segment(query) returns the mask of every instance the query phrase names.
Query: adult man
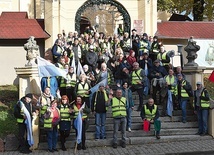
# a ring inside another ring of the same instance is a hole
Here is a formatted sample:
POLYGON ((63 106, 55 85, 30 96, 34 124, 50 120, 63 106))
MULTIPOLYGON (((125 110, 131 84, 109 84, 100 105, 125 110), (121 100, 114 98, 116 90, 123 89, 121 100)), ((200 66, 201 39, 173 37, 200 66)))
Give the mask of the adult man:
POLYGON ((203 136, 207 134, 208 130, 208 110, 210 105, 209 102, 209 95, 207 89, 203 87, 202 83, 201 82, 197 82, 196 84, 197 88, 194 92, 194 113, 197 114, 198 120, 198 132, 196 134, 203 136))
POLYGON ((160 51, 158 55, 157 54, 157 59, 159 59, 161 61, 162 65, 166 70, 168 73, 169 69, 170 57, 169 56, 164 48, 164 46, 161 46, 160 49, 160 51))
POLYGON ((142 55, 142 54, 146 48, 149 52, 150 48, 150 44, 148 40, 148 35, 145 33, 144 32, 142 39, 140 41, 140 46, 138 54, 140 54, 138 56, 142 55))
POLYGON ((112 113, 114 121, 114 125, 113 142, 113 148, 117 148, 117 133, 119 129, 119 127, 121 127, 122 139, 122 143, 121 145, 124 149, 126 146, 126 122, 127 124, 126 115, 126 107, 127 103, 126 102, 126 98, 124 97, 122 97, 122 91, 121 89, 117 89, 116 91, 116 95, 114 98, 111 93, 109 96, 109 97, 111 100, 112 113))
POLYGON ((149 55, 153 62, 154 61, 157 59, 157 56, 159 53, 160 46, 158 41, 158 37, 156 36, 154 36, 153 39, 153 41, 151 45, 150 55, 149 55))
POLYGON ((54 63, 57 63, 59 59, 62 55, 64 50, 62 46, 62 40, 61 39, 57 39, 55 44, 53 46, 51 50, 53 55, 53 59, 54 63))
POLYGON ((86 52, 85 58, 85 62, 89 67, 89 69, 91 72, 92 70, 94 74, 96 74, 96 70, 98 57, 94 50, 94 46, 92 45, 90 45, 89 49, 90 50, 86 52))
POLYGON ((92 108, 91 106, 92 111, 95 115, 96 122, 96 128, 95 139, 104 139, 106 138, 105 127, 106 118, 107 106, 108 97, 107 94, 105 90, 104 84, 101 83, 99 86, 99 90, 95 93, 94 93, 92 101, 92 108))
MULTIPOLYGON (((152 88, 151 86, 152 90, 152 98, 153 98, 155 103, 157 104, 156 95, 159 90, 160 92, 160 90, 163 85, 163 80, 164 82, 163 77, 166 76, 168 74, 166 70, 163 66, 160 66, 160 62, 159 60, 155 60, 154 63, 154 65, 150 72, 149 71, 149 76, 151 80, 152 88)), ((161 97, 159 92, 159 105, 161 101, 161 97)))
POLYGON ((119 26, 117 30, 118 37, 119 36, 123 36, 124 32, 122 25, 123 24, 119 24, 119 26))
POLYGON ((143 106, 142 110, 140 115, 141 115, 142 120, 146 120, 151 122, 149 123, 154 123, 155 127, 155 132, 156 132, 155 134, 157 139, 160 139, 160 126, 160 120, 158 119, 159 117, 159 113, 158 106, 154 104, 154 101, 151 97, 149 100, 148 98, 148 103, 143 106), (159 127, 157 127, 155 126, 159 126, 159 127), (158 130, 157 128, 158 128, 159 128, 158 130))
POLYGON ((136 110, 141 111, 141 109, 143 105, 143 95, 144 95, 143 93, 144 87, 146 84, 147 76, 146 78, 145 71, 139 67, 139 63, 135 62, 133 64, 133 71, 131 73, 131 77, 132 91, 137 91, 137 92, 139 96, 140 103, 138 109, 136 110))
POLYGON ((136 58, 140 55, 138 55, 138 50, 140 45, 139 38, 139 34, 138 36, 137 31, 138 30, 134 29, 133 28, 131 37, 132 41, 132 48, 135 52, 135 56, 136 58))
POLYGON ((33 145, 32 127, 32 115, 35 114, 35 110, 31 103, 32 99, 33 99, 33 95, 31 93, 27 94, 20 100, 19 100, 15 106, 14 111, 14 115, 17 119, 18 127, 19 131, 18 132, 18 136, 20 147, 20 153, 22 153, 27 154, 32 152, 32 151, 28 149, 33 145), (27 136, 27 138, 25 138, 25 133, 27 136), (29 140, 26 140, 27 139, 29 140))
POLYGON ((178 79, 177 84, 175 90, 176 99, 177 99, 179 103, 182 110, 182 122, 184 123, 188 122, 186 120, 186 107, 189 97, 191 97, 193 95, 192 92, 192 88, 189 82, 184 79, 183 78, 182 74, 178 74, 178 79))

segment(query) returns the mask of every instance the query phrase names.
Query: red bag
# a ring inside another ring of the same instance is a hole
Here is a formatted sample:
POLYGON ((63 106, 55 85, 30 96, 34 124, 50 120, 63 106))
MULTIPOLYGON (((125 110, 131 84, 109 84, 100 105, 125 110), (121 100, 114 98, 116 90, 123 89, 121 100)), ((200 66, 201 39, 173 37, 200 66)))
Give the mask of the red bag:
POLYGON ((150 121, 146 120, 144 120, 143 123, 143 130, 146 132, 150 131, 150 121))

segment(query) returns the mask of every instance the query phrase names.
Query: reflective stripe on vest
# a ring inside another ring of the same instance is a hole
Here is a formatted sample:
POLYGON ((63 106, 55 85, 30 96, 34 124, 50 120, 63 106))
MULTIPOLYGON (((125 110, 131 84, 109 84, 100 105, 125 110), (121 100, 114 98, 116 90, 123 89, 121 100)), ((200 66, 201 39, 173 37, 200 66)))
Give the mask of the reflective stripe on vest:
POLYGON ((43 105, 40 111, 41 115, 44 115, 48 107, 48 105, 44 105, 44 107, 43 105))
MULTIPOLYGON (((201 100, 201 107, 204 108, 209 108, 210 106, 210 102, 209 101, 201 100)), ((205 95, 204 90, 201 95, 201 96, 205 97, 205 95)))
POLYGON ((83 88, 83 85, 80 83, 78 84, 77 95, 80 95, 82 97, 89 97, 89 94, 85 94, 88 90, 89 92, 89 86, 86 82, 83 88))
MULTIPOLYGON (((24 118, 17 118, 17 123, 23 123, 24 122, 24 118)), ((22 108, 21 110, 20 113, 23 117, 24 116, 24 112, 22 108)))
POLYGON ((66 86, 65 78, 62 77, 60 81, 60 86, 61 88, 65 88, 66 86))
POLYGON ((154 105, 154 110, 153 108, 151 113, 149 109, 147 109, 147 107, 148 106, 144 105, 145 114, 145 118, 149 120, 153 119, 154 118, 157 111, 157 105, 154 105))
POLYGON ((119 99, 115 97, 113 98, 112 99, 112 112, 113 118, 123 116, 125 117, 127 115, 126 112, 126 99, 125 97, 121 97, 120 101, 119 99))
POLYGON ((142 69, 141 69, 137 70, 137 72, 135 71, 132 72, 132 84, 139 84, 137 82, 142 80, 142 77, 140 75, 142 69))
POLYGON ((48 129, 52 128, 52 120, 53 118, 51 116, 50 118, 44 119, 44 128, 48 128, 48 129))
POLYGON ((67 78, 66 87, 75 87, 76 83, 76 74, 72 74, 72 76, 69 74, 67 74, 67 78))
MULTIPOLYGON (((185 89, 181 86, 181 97, 189 97, 189 96, 185 89)), ((177 96, 178 92, 178 86, 176 86, 175 93, 177 96)), ((182 81, 182 85, 186 85, 186 81, 182 81)))
POLYGON ((141 41, 140 42, 140 50, 142 50, 147 49, 147 48, 149 44, 147 42, 141 41))
MULTIPOLYGON (((104 99, 106 103, 108 101, 108 99, 105 89, 103 93, 104 93, 104 99)), ((98 92, 101 92, 99 91, 97 92, 96 93, 94 105, 94 111, 96 107, 97 96, 98 92)), ((107 112, 108 108, 106 105, 106 110, 107 112)))
MULTIPOLYGON (((74 118, 73 116, 74 119, 77 118, 79 111, 79 110, 75 104, 74 106, 74 118)), ((82 118, 87 118, 87 115, 84 113, 83 112, 82 118)))
POLYGON ((68 105, 65 105, 65 108, 62 104, 60 110, 60 115, 61 121, 70 121, 71 119, 70 118, 69 109, 68 105))

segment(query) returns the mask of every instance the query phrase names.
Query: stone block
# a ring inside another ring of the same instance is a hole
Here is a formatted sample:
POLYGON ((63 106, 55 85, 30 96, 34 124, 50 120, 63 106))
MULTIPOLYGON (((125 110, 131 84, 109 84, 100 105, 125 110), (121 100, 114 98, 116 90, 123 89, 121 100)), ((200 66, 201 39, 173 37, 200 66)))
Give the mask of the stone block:
POLYGON ((8 151, 17 150, 19 146, 18 138, 13 134, 9 134, 11 135, 7 135, 5 139, 5 151, 8 151))
POLYGON ((0 137, 0 152, 4 152, 4 142, 0 137))

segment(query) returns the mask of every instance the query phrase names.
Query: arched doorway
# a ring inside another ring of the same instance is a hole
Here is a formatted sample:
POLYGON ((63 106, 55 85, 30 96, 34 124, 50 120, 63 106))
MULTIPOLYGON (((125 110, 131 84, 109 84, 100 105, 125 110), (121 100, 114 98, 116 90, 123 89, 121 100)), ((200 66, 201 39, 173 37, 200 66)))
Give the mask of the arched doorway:
POLYGON ((80 24, 82 16, 83 17, 87 17, 89 20, 92 26, 98 30, 98 32, 103 32, 109 34, 113 34, 115 29, 118 24, 122 24, 125 32, 129 32, 130 34, 130 28, 131 21, 130 16, 124 6, 120 3, 114 0, 108 1, 110 0, 87 0, 78 10, 76 14, 75 21, 75 29, 78 33, 82 32, 80 24))
POLYGON ((80 26, 80 33, 84 33, 85 28, 89 26, 90 27, 91 27, 91 23, 90 23, 89 19, 83 16, 81 17, 80 26))

